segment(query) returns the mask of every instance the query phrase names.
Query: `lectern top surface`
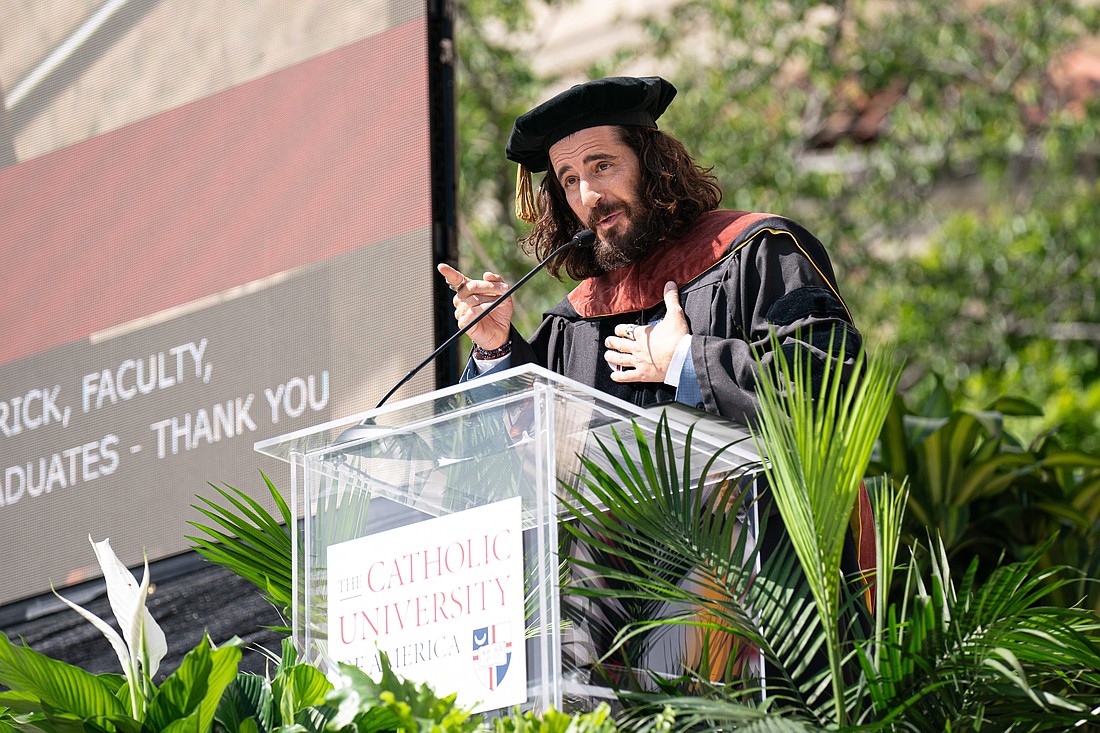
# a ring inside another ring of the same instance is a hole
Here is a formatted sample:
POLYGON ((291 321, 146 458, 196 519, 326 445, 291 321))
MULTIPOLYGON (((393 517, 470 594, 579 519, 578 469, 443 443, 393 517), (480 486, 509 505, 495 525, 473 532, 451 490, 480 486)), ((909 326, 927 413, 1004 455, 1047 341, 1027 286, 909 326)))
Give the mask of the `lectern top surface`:
MULTIPOLYGON (((352 446, 396 432, 415 432, 427 426, 453 420, 463 420, 473 413, 499 410, 527 399, 534 393, 549 394, 557 403, 573 411, 574 422, 583 417, 587 430, 614 424, 628 424, 633 421, 652 426, 665 413, 672 431, 682 433, 695 424, 695 440, 714 448, 733 443, 738 445, 734 450, 746 460, 759 460, 747 428, 677 403, 649 408, 636 406, 536 365, 528 364, 504 370, 378 408, 256 443, 254 448, 259 452, 288 462, 294 454, 321 454, 339 446, 352 446)), ((505 414, 519 411, 518 406, 505 414)))

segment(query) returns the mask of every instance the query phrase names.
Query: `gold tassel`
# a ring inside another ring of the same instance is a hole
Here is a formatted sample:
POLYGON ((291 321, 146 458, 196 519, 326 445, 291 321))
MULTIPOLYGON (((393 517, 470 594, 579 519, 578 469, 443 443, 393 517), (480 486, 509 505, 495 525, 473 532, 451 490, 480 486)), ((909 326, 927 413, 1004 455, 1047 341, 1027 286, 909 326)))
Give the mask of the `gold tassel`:
POLYGON ((518 218, 528 223, 534 223, 537 218, 537 210, 534 196, 531 171, 520 163, 517 170, 515 213, 518 218))

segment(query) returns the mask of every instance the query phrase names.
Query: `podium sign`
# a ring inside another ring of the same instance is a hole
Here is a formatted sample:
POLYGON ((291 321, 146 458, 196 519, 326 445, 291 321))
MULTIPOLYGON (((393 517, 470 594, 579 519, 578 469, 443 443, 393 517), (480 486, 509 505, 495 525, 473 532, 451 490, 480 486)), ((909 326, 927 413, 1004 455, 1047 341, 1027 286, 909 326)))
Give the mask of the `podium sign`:
POLYGON ((394 668, 407 669, 422 665, 424 677, 436 685, 450 684, 469 708, 485 705, 497 708, 521 704, 526 701, 524 622, 523 555, 519 496, 494 503, 328 546, 327 561, 328 656, 334 661, 351 663, 374 675, 381 672, 379 651, 385 652, 394 668))
MULTIPOLYGON (((321 426, 255 444, 258 451, 290 462, 292 469, 292 510, 300 520, 293 532, 299 553, 294 559, 295 600, 292 622, 298 653, 332 675, 338 662, 355 664, 369 673, 380 672, 378 651, 385 652, 394 671, 407 679, 428 682, 440 694, 459 692, 459 703, 477 711, 584 708, 610 693, 588 685, 569 652, 570 628, 563 621, 559 593, 563 571, 558 556, 559 523, 566 512, 558 496, 582 490, 581 457, 611 470, 600 444, 614 446, 616 434, 636 450, 635 427, 652 442, 662 411, 634 406, 536 366, 525 365, 321 426)), ((724 421, 678 407, 667 411, 670 431, 681 455, 689 425, 693 423, 691 466, 704 467, 711 456, 735 441, 710 468, 718 476, 759 461, 746 432, 724 421)))

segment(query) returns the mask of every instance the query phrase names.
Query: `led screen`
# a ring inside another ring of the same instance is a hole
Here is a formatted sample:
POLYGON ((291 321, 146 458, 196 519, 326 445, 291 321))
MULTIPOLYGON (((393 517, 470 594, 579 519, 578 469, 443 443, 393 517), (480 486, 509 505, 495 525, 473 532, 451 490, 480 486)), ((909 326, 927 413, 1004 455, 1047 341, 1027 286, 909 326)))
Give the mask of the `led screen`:
MULTIPOLYGON (((193 2, 26 0, 0 8, 0 531, 6 560, 0 568, 0 605, 98 575, 88 538, 108 538, 127 565, 186 551, 197 495, 215 496, 207 482, 265 495, 260 470, 285 485, 290 470, 253 452, 254 442, 368 409, 434 345, 432 293, 433 263, 427 21, 425 7, 414 2, 197 0, 193 2)), ((394 399, 434 387, 427 370, 394 399)))

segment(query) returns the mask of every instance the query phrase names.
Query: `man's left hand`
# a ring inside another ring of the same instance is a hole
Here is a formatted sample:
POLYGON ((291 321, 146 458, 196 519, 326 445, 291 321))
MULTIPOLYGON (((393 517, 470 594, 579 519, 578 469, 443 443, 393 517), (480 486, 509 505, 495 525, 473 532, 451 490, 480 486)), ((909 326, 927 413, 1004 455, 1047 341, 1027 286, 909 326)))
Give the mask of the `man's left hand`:
POLYGON ((671 360, 680 339, 690 331, 679 300, 678 288, 675 282, 670 281, 665 285, 664 294, 666 316, 658 324, 643 326, 632 324, 620 324, 615 327, 615 335, 605 339, 605 359, 612 368, 611 379, 617 382, 663 382, 671 360))

